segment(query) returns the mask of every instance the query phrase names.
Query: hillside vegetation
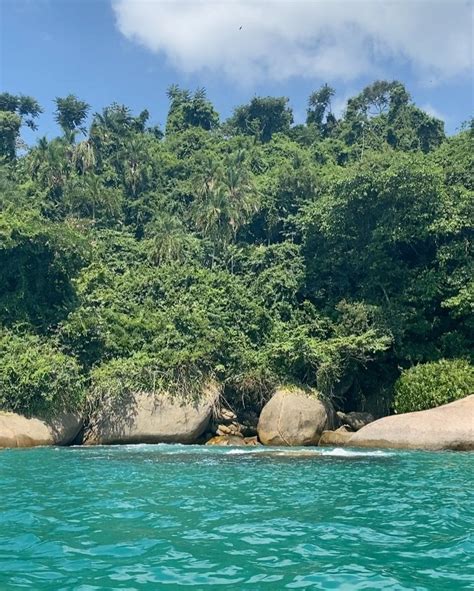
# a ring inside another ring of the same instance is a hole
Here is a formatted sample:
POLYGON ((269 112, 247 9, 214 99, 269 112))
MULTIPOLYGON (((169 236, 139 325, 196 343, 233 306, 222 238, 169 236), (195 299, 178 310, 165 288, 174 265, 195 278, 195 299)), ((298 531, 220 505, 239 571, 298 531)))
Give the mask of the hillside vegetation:
MULTIPOLYGON (((417 107, 401 83, 377 81, 350 100, 341 119, 330 111, 334 89, 325 85, 309 97, 306 124, 294 125, 292 110, 286 98, 256 97, 223 122, 202 89, 192 93, 175 86, 168 90, 169 109, 165 130, 149 124, 148 110, 136 114, 116 103, 93 115, 88 105, 72 95, 56 99, 56 118, 61 134, 27 148, 20 139, 24 125, 34 129, 42 109, 33 97, 0 94, 0 408, 44 414, 65 407, 74 408, 103 394, 137 390, 166 390, 191 396, 209 379, 221 381, 229 405, 258 407, 277 384, 298 384, 315 388, 343 409, 367 409, 382 415, 392 408, 396 382, 402 372, 416 365, 447 360, 461 360, 435 367, 457 370, 472 361, 473 303, 472 231, 474 178, 472 129, 466 127, 453 137, 446 137, 442 123, 417 107)), ((405 393, 411 391, 406 378, 402 385, 404 410, 411 408, 405 393)))

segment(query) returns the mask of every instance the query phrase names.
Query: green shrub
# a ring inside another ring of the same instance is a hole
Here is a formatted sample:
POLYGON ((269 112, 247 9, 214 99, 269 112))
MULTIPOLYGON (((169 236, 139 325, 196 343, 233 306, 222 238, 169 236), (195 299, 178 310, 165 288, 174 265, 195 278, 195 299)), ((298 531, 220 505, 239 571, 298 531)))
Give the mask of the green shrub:
POLYGON ((402 413, 428 409, 440 406, 474 393, 474 367, 464 360, 460 359, 453 360, 442 360, 430 363, 420 364, 404 371, 395 384, 395 401, 394 405, 397 412, 402 413))
POLYGON ((129 358, 118 358, 105 363, 95 368, 91 373, 91 388, 88 402, 90 410, 102 401, 108 398, 124 399, 130 394, 142 391, 157 394, 166 392, 179 398, 197 398, 202 393, 202 389, 209 377, 203 374, 196 365, 190 362, 185 364, 168 367, 159 359, 142 352, 138 352, 129 358))
POLYGON ((84 393, 83 380, 80 374, 79 367, 75 359, 63 353, 52 344, 33 335, 19 335, 6 331, 0 333, 0 409, 31 415, 46 416, 62 411, 74 411, 80 407, 84 393))

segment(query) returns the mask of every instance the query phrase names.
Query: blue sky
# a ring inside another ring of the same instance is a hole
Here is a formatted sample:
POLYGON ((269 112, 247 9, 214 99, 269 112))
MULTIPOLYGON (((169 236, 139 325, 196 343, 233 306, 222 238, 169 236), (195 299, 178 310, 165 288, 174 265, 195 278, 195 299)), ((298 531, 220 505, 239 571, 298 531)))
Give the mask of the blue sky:
POLYGON ((97 111, 114 101, 128 105, 136 112, 148 107, 152 123, 164 124, 167 110, 166 90, 172 82, 192 89, 203 86, 223 117, 230 115, 234 107, 247 101, 254 95, 289 96, 297 122, 304 118, 307 96, 326 81, 336 88, 335 111, 342 111, 346 99, 377 78, 398 79, 405 83, 418 105, 443 118, 450 134, 473 114, 473 72, 472 2, 448 0, 194 0, 1 0, 0 84, 1 90, 35 96, 45 110, 39 121, 39 131, 27 137, 29 141, 40 135, 52 136, 58 132, 53 119, 53 98, 72 93, 85 100, 97 111))

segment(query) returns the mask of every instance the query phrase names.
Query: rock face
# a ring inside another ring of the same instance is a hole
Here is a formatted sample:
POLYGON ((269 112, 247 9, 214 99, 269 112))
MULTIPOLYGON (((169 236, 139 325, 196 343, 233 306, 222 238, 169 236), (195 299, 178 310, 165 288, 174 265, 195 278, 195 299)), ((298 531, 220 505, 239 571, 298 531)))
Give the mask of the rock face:
POLYGON ((467 397, 433 409, 386 417, 369 424, 353 435, 350 440, 350 446, 437 450, 474 450, 474 394, 467 397))
POLYGON ((343 446, 348 445, 353 435, 353 432, 349 431, 343 427, 342 427, 334 431, 328 430, 324 430, 319 441, 319 446, 343 446))
POLYGON ((309 395, 302 390, 291 390, 279 389, 264 407, 261 413, 258 424, 258 435, 261 442, 265 445, 298 446, 317 445, 324 429, 331 429, 334 425, 335 414, 331 405, 309 395))
POLYGON ((10 447, 8 448, 43 446, 48 445, 66 445, 72 442, 79 432, 82 426, 82 421, 78 415, 70 414, 62 414, 53 419, 48 420, 37 418, 28 418, 19 414, 0 411, 0 447, 10 447))
POLYGON ((129 395, 127 399, 112 400, 104 404, 92 420, 84 441, 87 445, 98 444, 159 443, 195 443, 206 430, 210 421, 213 409, 219 397, 219 390, 217 386, 209 386, 203 394, 199 401, 182 401, 167 395, 156 395, 144 392, 129 395))
POLYGON ((374 421, 374 417, 372 414, 364 412, 348 412, 350 413, 337 412, 337 415, 343 425, 348 425, 354 432, 359 430, 368 424, 374 421))

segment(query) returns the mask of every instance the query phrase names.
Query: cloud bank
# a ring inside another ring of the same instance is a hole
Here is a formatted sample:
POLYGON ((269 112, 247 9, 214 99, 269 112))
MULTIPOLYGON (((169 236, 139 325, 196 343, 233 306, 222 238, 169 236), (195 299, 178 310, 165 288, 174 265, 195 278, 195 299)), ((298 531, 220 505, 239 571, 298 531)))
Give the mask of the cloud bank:
POLYGON ((399 69, 400 65, 411 68, 419 78, 431 83, 456 76, 469 75, 473 60, 472 22, 473 4, 469 1, 446 0, 142 0, 112 0, 118 29, 126 37, 167 58, 171 65, 185 73, 209 72, 227 76, 233 80, 248 83, 258 78, 278 81, 299 77, 351 81, 363 76, 383 76, 399 69))

